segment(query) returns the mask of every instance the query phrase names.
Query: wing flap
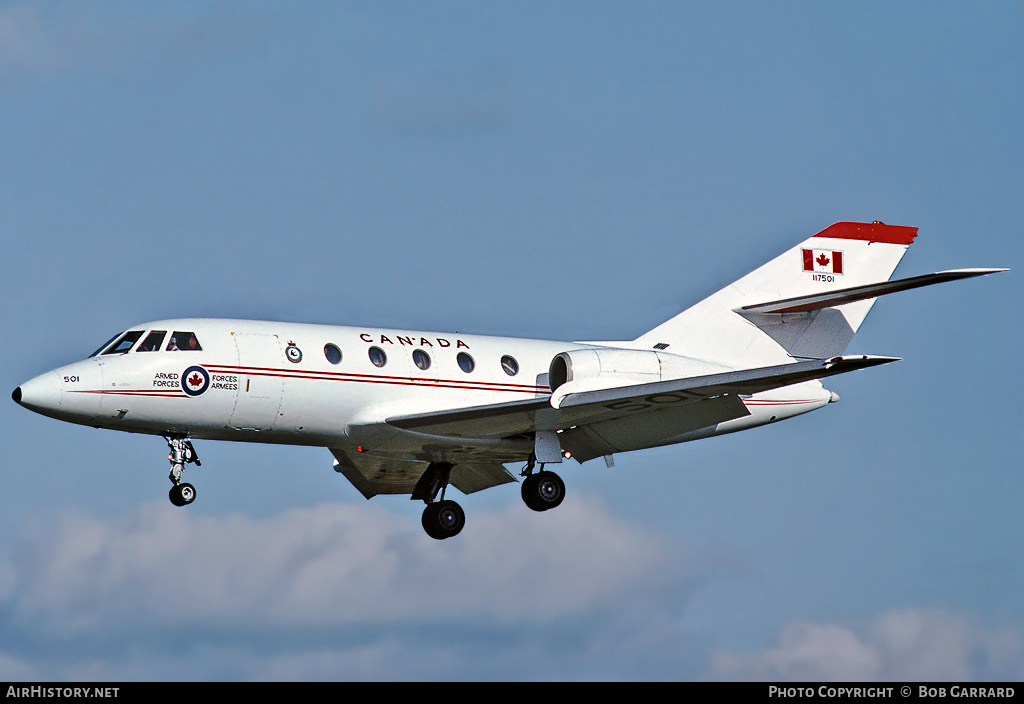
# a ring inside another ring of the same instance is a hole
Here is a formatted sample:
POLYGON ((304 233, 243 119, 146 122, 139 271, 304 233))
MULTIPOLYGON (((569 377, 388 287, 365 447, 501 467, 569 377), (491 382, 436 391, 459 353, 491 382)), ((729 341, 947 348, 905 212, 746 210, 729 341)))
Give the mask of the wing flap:
POLYGON ((498 485, 517 482, 516 478, 501 464, 497 462, 475 462, 466 464, 457 464, 452 470, 449 482, 464 494, 469 494, 498 485))
POLYGON ((672 443, 685 434, 732 420, 749 416, 750 412, 739 395, 727 394, 690 403, 655 409, 631 417, 576 426, 561 433, 560 438, 563 448, 571 452, 574 458, 582 462, 601 456, 672 443))
MULTIPOLYGON (((397 458, 369 453, 350 454, 339 448, 330 448, 336 459, 335 469, 349 480, 367 500, 379 494, 411 494, 430 463, 422 460, 397 458)), ((488 461, 483 458, 476 458, 470 462, 456 464, 451 472, 449 483, 463 493, 468 494, 502 484, 517 482, 516 478, 498 461, 488 461)))
POLYGON ((335 470, 345 476, 365 498, 369 499, 379 494, 410 494, 429 464, 425 461, 412 459, 405 460, 365 453, 350 454, 339 448, 330 448, 336 459, 335 470))

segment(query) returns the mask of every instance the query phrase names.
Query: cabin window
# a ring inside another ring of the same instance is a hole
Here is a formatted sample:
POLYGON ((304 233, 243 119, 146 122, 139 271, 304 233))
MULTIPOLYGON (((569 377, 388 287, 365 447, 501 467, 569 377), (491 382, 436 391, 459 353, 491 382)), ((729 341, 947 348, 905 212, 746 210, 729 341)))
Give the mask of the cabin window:
POLYGON ((417 368, 426 371, 431 365, 431 358, 426 352, 420 349, 416 349, 412 354, 412 358, 417 368))
POLYGON ((170 340, 167 347, 167 351, 201 351, 201 347, 198 340, 193 332, 187 332, 175 331, 171 336, 170 340))
POLYGON ((518 362, 512 357, 508 355, 501 356, 501 367, 506 374, 510 376, 515 376, 519 370, 518 362))
POLYGON ((326 358, 330 363, 335 365, 340 363, 342 359, 342 353, 339 347, 333 344, 329 343, 324 346, 324 353, 326 358))
POLYGON ((384 351, 378 347, 372 347, 367 351, 371 362, 377 367, 384 367, 387 362, 387 357, 384 351))
POLYGON ((114 344, 102 354, 104 355, 115 354, 124 354, 130 351, 130 350, 142 335, 144 331, 132 331, 126 333, 114 344))
POLYGON ((138 352, 159 351, 166 335, 166 331, 151 331, 135 351, 138 352))
POLYGON ((457 356, 457 361, 460 368, 466 373, 471 373, 475 367, 475 363, 472 357, 468 354, 464 352, 460 352, 457 356))

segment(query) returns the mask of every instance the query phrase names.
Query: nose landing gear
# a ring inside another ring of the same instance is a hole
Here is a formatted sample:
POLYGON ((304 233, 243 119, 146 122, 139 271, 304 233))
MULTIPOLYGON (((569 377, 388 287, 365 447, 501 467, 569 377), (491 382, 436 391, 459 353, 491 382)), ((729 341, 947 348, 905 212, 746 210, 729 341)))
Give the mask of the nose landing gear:
POLYGON ((165 437, 171 451, 168 456, 171 466, 169 478, 174 485, 169 492, 169 499, 174 506, 184 506, 192 503, 196 497, 196 490, 192 484, 180 481, 186 464, 193 463, 197 466, 201 466, 198 456, 191 442, 184 437, 174 436, 165 437))

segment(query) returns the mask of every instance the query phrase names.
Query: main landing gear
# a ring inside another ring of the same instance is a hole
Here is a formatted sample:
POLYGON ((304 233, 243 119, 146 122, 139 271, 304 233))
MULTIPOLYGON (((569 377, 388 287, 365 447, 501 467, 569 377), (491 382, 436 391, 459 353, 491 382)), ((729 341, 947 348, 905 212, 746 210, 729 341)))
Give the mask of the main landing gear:
POLYGON ((522 497, 527 506, 536 512, 545 511, 558 506, 563 501, 565 494, 565 486, 563 480, 554 472, 543 470, 544 464, 541 464, 541 469, 537 474, 533 471, 536 464, 536 458, 531 454, 527 465, 521 473, 525 478, 521 486, 522 497))
POLYGON ((169 492, 169 500, 176 506, 184 506, 192 503, 196 497, 196 489, 189 483, 181 481, 182 473, 186 464, 192 463, 201 466, 198 456, 191 442, 183 437, 171 436, 165 438, 171 451, 168 457, 171 464, 170 479, 174 485, 169 492))
MULTIPOLYGON (((430 464, 418 482, 412 493, 412 500, 422 500, 426 505, 422 515, 422 524, 425 531, 430 537, 441 540, 457 535, 465 525, 465 513, 459 504, 451 500, 446 500, 444 495, 453 465, 449 463, 435 462, 430 464)), ((534 472, 536 458, 531 454, 527 465, 520 475, 526 477, 522 483, 522 497, 527 506, 535 511, 545 511, 559 506, 565 495, 565 485, 561 478, 553 472, 544 470, 542 462, 540 471, 534 472)))
POLYGON ((411 498, 415 500, 423 500, 426 504, 422 517, 422 524, 425 531, 432 538, 442 540, 457 535, 465 525, 465 514, 461 506, 454 501, 445 499, 444 497, 453 464, 433 461, 428 467, 413 490, 411 498), (436 500, 440 493, 440 501, 436 500))
POLYGON ((452 500, 444 498, 444 491, 447 487, 454 466, 450 463, 430 463, 413 490, 413 500, 419 499, 428 505, 423 511, 423 528, 431 538, 441 540, 458 535, 466 523, 466 513, 459 504, 452 500), (436 500, 439 492, 441 496, 440 501, 436 500))

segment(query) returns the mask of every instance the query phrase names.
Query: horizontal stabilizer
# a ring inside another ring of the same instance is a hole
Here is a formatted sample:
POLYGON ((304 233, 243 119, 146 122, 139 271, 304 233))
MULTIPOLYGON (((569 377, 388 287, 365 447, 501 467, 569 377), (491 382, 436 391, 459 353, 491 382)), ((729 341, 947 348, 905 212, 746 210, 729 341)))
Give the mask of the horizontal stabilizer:
POLYGON ((834 290, 826 292, 795 297, 769 302, 743 306, 735 310, 739 313, 776 314, 806 312, 833 307, 897 292, 950 281, 968 278, 1006 271, 1002 268, 973 268, 952 270, 909 278, 834 290))

